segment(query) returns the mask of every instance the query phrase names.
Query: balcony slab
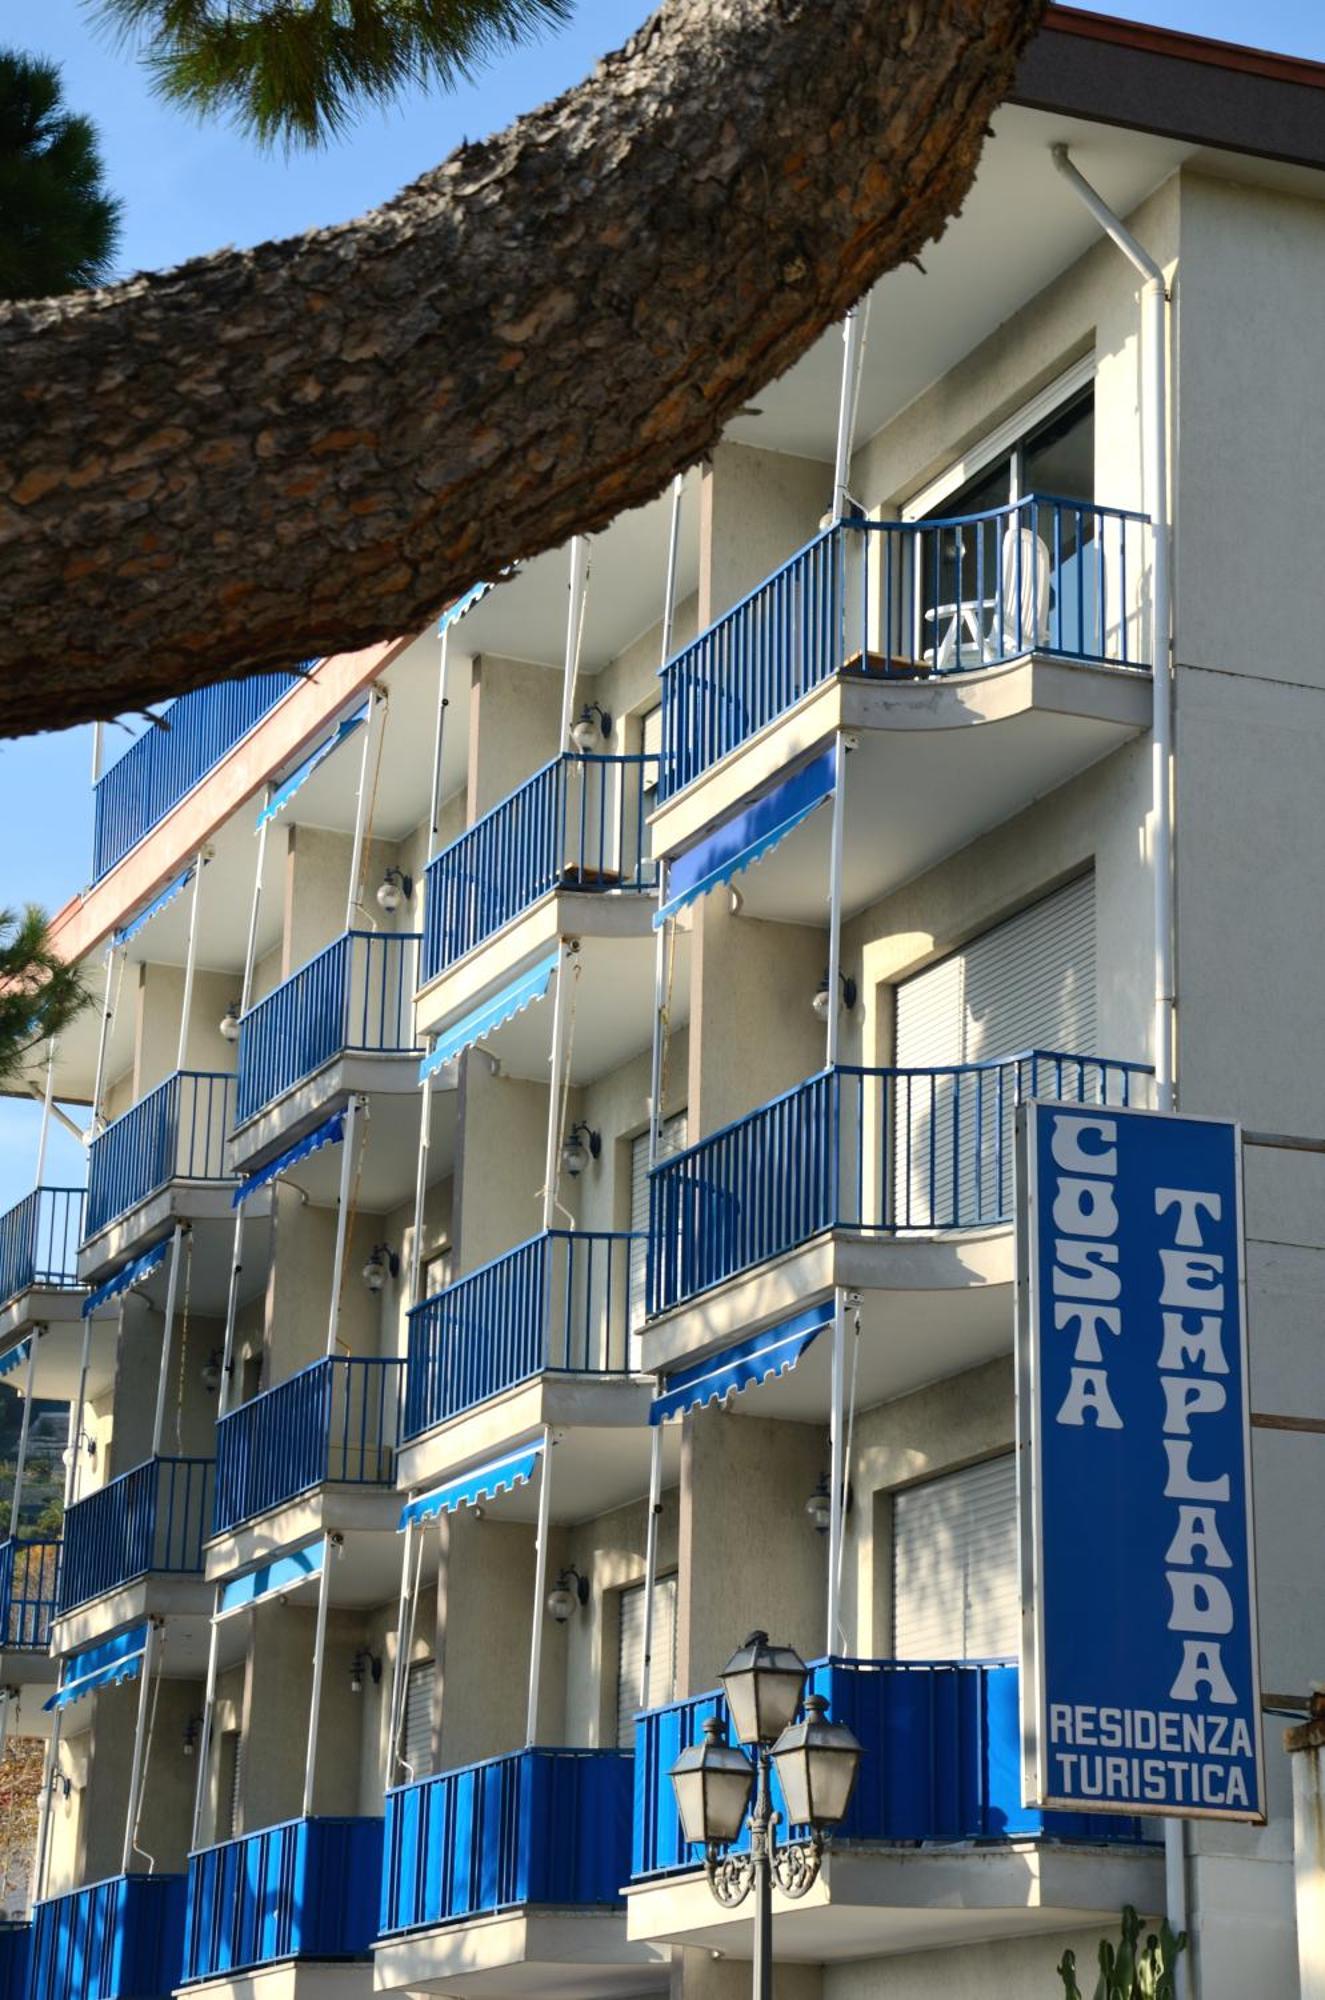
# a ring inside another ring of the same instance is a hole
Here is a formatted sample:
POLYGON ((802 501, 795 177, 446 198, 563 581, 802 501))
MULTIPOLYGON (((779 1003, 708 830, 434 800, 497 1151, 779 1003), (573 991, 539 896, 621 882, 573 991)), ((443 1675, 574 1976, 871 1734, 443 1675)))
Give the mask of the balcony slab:
POLYGON ((227 1168, 233 1173, 249 1173, 292 1143, 307 1130, 346 1104, 351 1095, 400 1094, 412 1098, 417 1091, 420 1050, 401 1053, 344 1053, 279 1096, 273 1103, 238 1127, 226 1149, 227 1168))
POLYGON ((204 1553, 206 1582, 220 1581, 329 1533, 395 1533, 402 1503, 394 1489, 329 1482, 306 1492, 208 1541, 204 1553))
MULTIPOLYGON (((153 1617, 200 1622, 203 1634, 200 1661, 205 1665, 206 1649, 205 1628, 213 1607, 213 1590, 201 1575, 152 1573, 78 1606, 52 1621, 51 1652, 57 1657, 92 1646, 123 1629, 153 1617)), ((172 1637, 172 1671, 184 1667, 172 1637)))
POLYGON ((17 1294, 6 1302, 0 1312, 0 1355, 5 1352, 37 1324, 49 1328, 72 1326, 81 1329, 83 1291, 33 1286, 17 1294))
POLYGON ((528 1908, 445 1925, 376 1946, 372 1991, 447 1994, 465 2000, 533 2000, 608 2000, 668 1989, 671 1955, 665 1946, 628 1939, 625 1914, 607 1910, 528 1908))
MULTIPOLYGON (((1143 1910, 1163 1908, 1163 1852, 1146 1846, 1110 1848, 1027 1841, 954 1847, 842 1848, 828 1854, 820 1878, 802 1902, 791 1902, 774 1888, 774 1953, 778 1960, 813 1963, 867 1958, 1019 1937, 1094 1924, 1107 1929, 1127 1902, 1143 1910)), ((717 1904, 701 1872, 633 1885, 627 1892, 628 1934, 634 1940, 693 1945, 739 1959, 751 1957, 750 1909, 732 1912, 717 1904)))
MULTIPOLYGON (((227 1221, 233 1217, 233 1186, 227 1183, 175 1180, 133 1208, 84 1244, 79 1253, 78 1269, 80 1281, 94 1285, 129 1258, 140 1253, 153 1240, 167 1233, 178 1220, 196 1225, 227 1221)), ((271 1195, 265 1190, 253 1198, 250 1214, 267 1219, 271 1213, 271 1195)))
POLYGON ((235 2000, 367 2000, 371 1990, 371 1967, 365 1962, 289 1961, 227 1976, 196 1981, 175 1990, 183 2000, 235 2000))

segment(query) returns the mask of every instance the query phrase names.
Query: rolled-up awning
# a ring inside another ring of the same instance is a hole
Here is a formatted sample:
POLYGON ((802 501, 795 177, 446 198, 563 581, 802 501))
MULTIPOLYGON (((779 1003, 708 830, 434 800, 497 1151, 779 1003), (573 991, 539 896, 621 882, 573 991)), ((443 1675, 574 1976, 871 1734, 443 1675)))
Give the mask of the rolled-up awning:
POLYGON ((345 1112, 340 1110, 307 1133, 285 1150, 257 1169, 243 1181, 232 1197, 232 1207, 239 1207, 253 1194, 273 1181, 301 1160, 326 1145, 338 1143, 343 1139, 345 1112))
POLYGON ((537 1469, 544 1448, 541 1441, 488 1463, 408 1502, 400 1515, 399 1528, 403 1529, 412 1521, 423 1521, 513 1490, 529 1481, 537 1469))
POLYGON ((452 625, 458 622, 495 587, 495 583, 484 581, 476 584, 447 607, 440 616, 438 630, 439 637, 452 625))
POLYGON ((174 878, 131 919, 114 932, 112 942, 114 946, 123 946, 141 931, 148 923, 192 882, 196 865, 191 864, 174 878))
POLYGON ((68 1707, 100 1687, 136 1679, 140 1674, 150 1631, 149 1623, 144 1621, 109 1640, 65 1659, 61 1686, 43 1705, 45 1712, 68 1707))
POLYGON ((333 733, 311 752, 276 790, 260 810, 256 823, 258 827, 275 818, 326 759, 332 755, 345 739, 367 720, 371 703, 366 701, 361 708, 341 722, 333 733))
POLYGON ((546 995, 561 955, 558 947, 496 994, 440 1034, 435 1044, 420 1066, 420 1081, 433 1074, 447 1063, 455 1060, 464 1049, 489 1035, 528 1006, 546 995))
POLYGON ((765 856, 833 793, 835 785, 835 750, 831 747, 750 804, 734 812, 669 863, 667 877, 668 899, 653 916, 655 928, 716 886, 724 884, 765 856))
POLYGON ((29 1337, 0 1355, 0 1378, 7 1375, 27 1361, 31 1345, 31 1335, 29 1337))
POLYGON ((649 1421, 654 1426, 687 1411, 727 1397, 794 1368, 825 1326, 832 1323, 835 1307, 831 1297, 732 1346, 666 1378, 662 1389, 650 1407, 649 1421))
POLYGON ((131 1261, 87 1295, 82 1304, 81 1317, 87 1318, 102 1305, 119 1296, 159 1267, 163 1263, 170 1248, 172 1238, 168 1236, 131 1261))
POLYGON ((223 1586, 218 1611, 222 1617, 250 1606, 268 1597, 282 1594, 319 1575, 323 1567, 325 1543, 320 1540, 282 1556, 232 1579, 223 1586))

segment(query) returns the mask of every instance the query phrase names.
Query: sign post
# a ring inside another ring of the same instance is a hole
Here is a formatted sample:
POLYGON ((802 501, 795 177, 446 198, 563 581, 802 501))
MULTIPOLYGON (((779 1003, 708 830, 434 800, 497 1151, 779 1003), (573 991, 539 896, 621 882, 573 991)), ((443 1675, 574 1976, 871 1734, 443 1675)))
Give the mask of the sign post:
POLYGON ((1018 1477, 1021 1533, 1023 1797, 1044 1807, 1261 1821, 1264 1811, 1251 1492, 1240 1128, 1228 1121, 1037 1102, 1018 1109, 1018 1477))

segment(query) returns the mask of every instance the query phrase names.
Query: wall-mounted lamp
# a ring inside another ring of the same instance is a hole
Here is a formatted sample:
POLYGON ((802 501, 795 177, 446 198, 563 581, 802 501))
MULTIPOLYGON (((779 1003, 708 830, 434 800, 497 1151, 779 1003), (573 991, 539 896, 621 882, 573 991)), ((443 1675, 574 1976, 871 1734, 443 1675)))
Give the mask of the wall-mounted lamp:
POLYGON ((594 701, 586 704, 570 730, 571 739, 577 751, 584 755, 597 750, 601 741, 609 740, 612 726, 612 716, 594 701))
POLYGON ((602 1147, 601 1135, 582 1122, 573 1125, 563 1144, 561 1157, 564 1170, 571 1176, 577 1178, 585 1172, 591 1161, 600 1158, 602 1147))
POLYGON ((230 1044, 237 1043, 240 1033, 240 1010, 241 1004, 239 1000, 232 1000, 218 1025, 220 1035, 230 1044))
MULTIPOLYGON (((827 1535, 831 1524, 831 1494, 829 1476, 825 1471, 820 1477, 816 1487, 805 1503, 805 1512, 816 1532, 827 1535)), ((844 1494, 843 1511, 849 1513, 851 1506, 851 1490, 849 1484, 844 1494)))
POLYGON ((380 1685, 382 1673, 382 1658, 365 1649, 360 1649, 355 1653, 350 1670, 350 1689, 352 1694, 359 1695, 363 1692, 366 1677, 370 1676, 374 1685, 380 1685))
POLYGON ((388 1275, 393 1279, 398 1277, 400 1269, 400 1257, 387 1245, 383 1243, 374 1246, 362 1270, 362 1279, 370 1293, 379 1294, 384 1290, 388 1275))
POLYGON ((214 1349, 199 1371, 200 1381, 205 1391, 211 1395, 219 1391, 223 1370, 223 1350, 214 1349))
MULTIPOLYGON (((856 981, 839 971, 839 1008, 849 1012, 854 1009, 858 998, 856 981)), ((826 969, 813 997, 812 1005, 817 1016, 822 1020, 827 1020, 829 1000, 829 975, 826 969)))
POLYGON ((201 1716, 190 1716, 185 1723, 182 1735, 182 1752, 185 1757, 191 1758, 195 1755, 198 1740, 201 1732, 202 1720, 201 1716))
POLYGON ((376 891, 376 901, 384 913, 393 914, 399 909, 402 902, 411 900, 414 889, 414 882, 411 876, 394 867, 388 867, 385 871, 383 880, 376 891))
POLYGON ((556 1584, 548 1594, 546 1601, 547 1612, 558 1623, 565 1624, 574 1614, 577 1609, 588 1605, 590 1591, 588 1579, 573 1564, 560 1572, 556 1584))
POLYGON ((95 1460, 97 1453, 96 1439, 84 1429, 80 1429, 61 1454, 62 1464, 67 1468, 71 1463, 72 1454, 77 1447, 82 1446, 90 1460, 95 1460))

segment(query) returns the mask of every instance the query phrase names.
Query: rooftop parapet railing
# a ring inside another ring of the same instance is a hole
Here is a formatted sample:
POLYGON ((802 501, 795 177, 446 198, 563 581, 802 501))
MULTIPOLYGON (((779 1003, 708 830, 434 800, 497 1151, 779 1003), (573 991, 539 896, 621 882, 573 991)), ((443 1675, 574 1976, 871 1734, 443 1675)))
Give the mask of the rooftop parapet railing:
POLYGON ((217 1425, 217 1470, 213 1532, 219 1535, 324 1483, 393 1486, 404 1362, 398 1358, 323 1357, 224 1416, 217 1425))
POLYGON ((422 976, 425 985, 554 889, 652 892, 657 870, 647 853, 648 778, 658 769, 656 757, 566 754, 552 760, 436 856, 427 869, 422 976))
POLYGON ((160 1456, 148 1460, 75 1503, 64 1518, 64 1555, 59 1578, 58 1607, 62 1616, 86 1602, 153 1573, 174 1574, 202 1573, 204 1544, 212 1519, 215 1460, 160 1456))
POLYGON ((48 1651, 51 1623, 56 1613, 58 1580, 62 1545, 58 1538, 18 1536, 0 1542, 0 1649, 44 1652, 48 1651))
POLYGON ((1034 1096, 1093 1105, 1126 1105, 1145 1096, 1148 1066, 1093 1056, 1034 1050, 1007 1059, 932 1069, 868 1069, 845 1066, 827 1070, 656 1166, 650 1175, 649 1311, 656 1315, 831 1228, 880 1235, 999 1226, 1011 1220, 1013 1195, 1013 1114, 1018 1101, 1034 1096))
POLYGON ((1003 509, 947 520, 909 522, 851 519, 825 530, 666 664, 661 675, 663 713, 659 800, 673 795, 841 671, 895 679, 952 674, 1000 665, 1034 652, 1125 668, 1147 667, 1148 517, 1047 495, 1032 495, 1003 509))
MULTIPOLYGON (((1134 1844, 1140 1837, 1139 1822, 1127 1816, 1045 1812, 1022 1803, 1018 1664, 1012 1661, 950 1662, 861 1661, 835 1658, 811 1665, 806 1691, 824 1696, 832 1719, 850 1726, 863 1747, 857 1783, 846 1819, 833 1835, 834 1845, 986 1842, 1030 1838, 1134 1844)), ((637 1718, 632 1871, 634 1880, 703 1867, 703 1851, 686 1844, 668 1772, 682 1750, 702 1740, 704 1722, 716 1715, 733 1741, 724 1697, 713 1692, 643 1713, 637 1718)), ((773 1803, 786 1815, 780 1793, 773 1803)), ((748 1826, 738 1846, 748 1847, 748 1826)))
POLYGON ((629 1298, 631 1233, 546 1231, 459 1280, 410 1311, 402 1438, 411 1439, 546 1370, 600 1375, 626 1372, 629 1358, 629 1298))
POLYGON ((177 1071, 109 1125, 93 1141, 89 1150, 89 1182, 86 1211, 86 1241, 174 1180, 213 1182, 226 1180, 224 1149, 233 1120, 235 1078, 229 1074, 177 1071))
POLYGON ((86 1191, 78 1188, 43 1187, 33 1191, 0 1218, 0 1307, 31 1288, 58 1290, 79 1289, 77 1254, 83 1235, 86 1191))
POLYGON ((248 1010, 240 1022, 236 1119, 242 1125, 332 1060, 343 1054, 406 1054, 415 1052, 412 1015, 420 936, 413 933, 351 931, 342 935, 248 1010))
POLYGON ((157 725, 148 727, 103 773, 94 788, 94 824, 93 883, 98 882, 185 797, 303 676, 298 672, 284 671, 224 682, 190 692, 167 704, 157 725))
POLYGON ((286 1822, 194 1853, 189 1859, 182 1981, 213 1979, 283 1961, 368 1958, 376 1932, 382 1868, 383 1820, 379 1817, 319 1817, 286 1822))

